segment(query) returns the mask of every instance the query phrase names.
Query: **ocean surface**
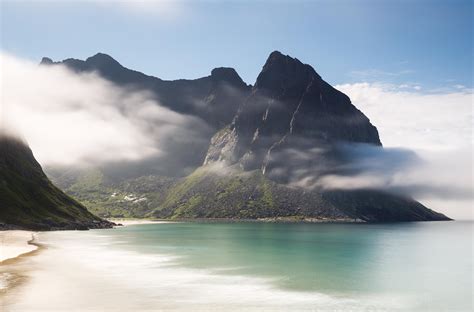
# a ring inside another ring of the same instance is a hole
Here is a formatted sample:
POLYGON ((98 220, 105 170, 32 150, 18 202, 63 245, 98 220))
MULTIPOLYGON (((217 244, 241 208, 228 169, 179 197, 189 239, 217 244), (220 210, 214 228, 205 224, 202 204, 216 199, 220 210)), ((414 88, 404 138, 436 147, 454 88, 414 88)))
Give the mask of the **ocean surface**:
POLYGON ((134 225, 110 230, 95 230, 83 232, 60 232, 40 233, 37 239, 47 247, 37 255, 23 260, 16 264, 18 271, 25 275, 25 281, 5 296, 1 307, 7 311, 281 311, 473 311, 473 222, 444 222, 381 224, 287 224, 242 222, 237 223, 165 223, 134 225))

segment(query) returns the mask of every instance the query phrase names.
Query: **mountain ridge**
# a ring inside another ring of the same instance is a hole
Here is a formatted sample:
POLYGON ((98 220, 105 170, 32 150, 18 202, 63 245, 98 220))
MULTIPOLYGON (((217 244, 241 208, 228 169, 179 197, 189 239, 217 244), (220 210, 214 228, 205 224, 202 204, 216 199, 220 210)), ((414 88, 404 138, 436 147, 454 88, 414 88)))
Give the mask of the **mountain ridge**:
POLYGON ((120 85, 132 84, 138 88, 155 92, 161 104, 177 112, 199 117, 213 127, 215 134, 210 136, 207 151, 195 153, 193 160, 194 172, 188 175, 175 177, 170 180, 153 174, 152 167, 147 176, 140 176, 113 182, 103 179, 93 188, 84 189, 73 182, 68 184, 66 191, 94 206, 93 211, 105 216, 148 216, 164 218, 311 218, 321 220, 356 220, 371 222, 450 220, 445 216, 435 212, 410 198, 373 189, 347 190, 327 190, 321 187, 309 188, 294 186, 288 178, 304 172, 314 180, 327 174, 349 174, 337 168, 344 168, 349 158, 338 147, 340 143, 363 144, 383 148, 377 129, 363 113, 355 107, 347 96, 331 86, 309 65, 275 50, 268 57, 254 85, 247 85, 233 68, 215 68, 210 75, 199 79, 166 81, 129 70, 107 56, 99 54, 85 61, 69 60, 53 63, 46 60, 45 64, 63 64, 77 71, 97 71, 102 77, 120 85))

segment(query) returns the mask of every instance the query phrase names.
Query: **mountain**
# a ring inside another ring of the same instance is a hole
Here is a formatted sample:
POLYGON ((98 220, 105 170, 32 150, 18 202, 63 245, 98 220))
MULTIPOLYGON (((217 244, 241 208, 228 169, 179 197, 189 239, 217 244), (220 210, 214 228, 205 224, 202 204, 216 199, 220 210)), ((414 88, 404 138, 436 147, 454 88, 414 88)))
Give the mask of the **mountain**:
POLYGON ((321 187, 302 188, 288 186, 288 178, 302 171, 311 171, 313 179, 337 172, 338 168, 350 162, 338 147, 344 143, 381 146, 378 132, 366 116, 355 107, 347 96, 330 86, 308 65, 276 51, 270 55, 248 97, 241 105, 232 122, 213 136, 203 166, 168 191, 163 202, 152 214, 159 217, 198 218, 256 218, 337 220, 344 221, 356 220, 369 222, 398 221, 442 220, 447 217, 430 210, 412 199, 372 189, 360 190, 326 190, 321 187), (309 157, 291 158, 292 153, 309 157))
POLYGON ((113 178, 104 169, 94 168, 82 172, 56 169, 50 171, 54 181, 68 193, 86 203, 95 212, 104 216, 122 216, 172 218, 211 218, 299 220, 303 219, 371 222, 449 220, 446 216, 433 211, 410 198, 373 189, 342 190, 326 188, 319 183, 321 177, 329 175, 351 175, 351 156, 343 146, 353 145, 383 148, 376 128, 363 113, 354 106, 348 97, 325 82, 310 65, 304 64, 297 59, 276 51, 271 53, 253 86, 245 84, 234 70, 229 68, 214 68, 210 76, 192 80, 166 81, 127 69, 107 55, 98 54, 84 61, 71 59, 56 63, 44 58, 42 64, 51 65, 62 64, 77 72, 95 72, 118 85, 146 90, 154 93, 161 104, 175 111, 201 118, 215 130, 204 149, 193 150, 194 162, 186 164, 195 170, 189 175, 168 177, 158 175, 151 166, 148 173, 131 177, 113 178))
MULTIPOLYGON (((264 174, 275 175, 271 173, 286 166, 287 160, 276 156, 288 150, 308 151, 315 148, 324 149, 324 154, 319 155, 318 162, 326 164, 333 156, 327 154, 337 142, 363 143, 381 146, 377 130, 370 122, 368 118, 353 105, 348 97, 325 82, 312 67, 295 59, 275 51, 270 55, 257 79, 249 97, 244 101, 231 124, 213 137, 204 164, 208 164, 217 161, 224 161, 231 164, 239 162, 245 170, 261 168, 264 174)), ((304 167, 312 166, 315 159, 309 159, 304 167)))
POLYGON ((92 214, 81 204, 64 193, 51 183, 34 157, 32 152, 28 146, 20 140, 4 134, 0 134, 0 228, 17 228, 37 230, 105 228, 112 227, 113 223, 104 220, 92 214))
MULTIPOLYGON (((219 129, 231 122, 240 104, 249 95, 250 87, 244 82, 233 68, 220 67, 212 70, 209 76, 191 80, 184 79, 174 80, 164 80, 126 68, 110 56, 103 53, 99 53, 85 60, 69 59, 54 63, 50 58, 43 58, 40 64, 44 66, 53 66, 62 65, 77 73, 89 73, 94 72, 117 85, 135 91, 146 91, 147 95, 152 95, 159 104, 176 112, 184 115, 196 117, 205 124, 205 129, 193 129, 200 139, 192 142, 182 142, 179 138, 170 140, 167 152, 161 159, 150 159, 147 163, 127 164, 127 173, 136 178, 144 174, 157 174, 169 176, 183 176, 202 164, 208 148, 208 143, 213 134, 219 129), (193 149, 193 153, 187 153, 188 149, 193 149), (160 167, 159 163, 167 163, 160 167)), ((111 169, 115 171, 120 171, 119 176, 124 175, 122 163, 111 169)))
POLYGON ((240 104, 248 95, 250 88, 240 77, 233 68, 220 67, 212 70, 209 76, 192 80, 182 79, 170 81, 151 76, 126 68, 110 56, 103 53, 99 53, 84 60, 68 59, 58 62, 54 62, 48 58, 43 58, 40 64, 45 65, 63 65, 77 73, 88 72, 95 72, 104 78, 120 86, 126 87, 137 90, 145 90, 153 93, 161 105, 180 113, 197 116, 216 129, 218 129, 231 122, 240 104))

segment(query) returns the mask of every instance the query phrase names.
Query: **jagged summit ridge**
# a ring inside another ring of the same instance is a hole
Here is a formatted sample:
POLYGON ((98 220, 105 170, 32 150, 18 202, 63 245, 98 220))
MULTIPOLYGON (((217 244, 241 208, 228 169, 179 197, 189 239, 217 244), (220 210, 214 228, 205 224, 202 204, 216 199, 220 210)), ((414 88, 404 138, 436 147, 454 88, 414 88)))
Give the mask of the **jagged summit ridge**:
POLYGON ((278 51, 274 51, 269 56, 256 80, 255 87, 261 89, 266 89, 280 91, 290 88, 296 85, 307 85, 309 81, 315 77, 320 78, 311 66, 304 64, 297 59, 288 55, 284 55, 278 51))
POLYGON ((243 87, 248 85, 243 81, 234 68, 224 67, 216 67, 218 68, 214 68, 211 72, 211 78, 216 82, 225 82, 230 84, 232 85, 241 86, 243 87))
MULTIPOLYGON (((212 70, 209 76, 196 79, 163 80, 157 77, 151 76, 126 68, 108 54, 98 53, 84 60, 68 59, 61 62, 45 61, 40 63, 46 65, 63 65, 76 72, 95 72, 104 78, 120 86, 124 86, 139 90, 145 90, 155 95, 160 104, 177 112, 196 116, 204 120, 212 127, 219 128, 226 124, 230 123, 237 110, 239 104, 248 93, 250 89, 233 68, 219 67, 212 70)), ((201 155, 198 162, 202 162, 203 155, 201 155)))

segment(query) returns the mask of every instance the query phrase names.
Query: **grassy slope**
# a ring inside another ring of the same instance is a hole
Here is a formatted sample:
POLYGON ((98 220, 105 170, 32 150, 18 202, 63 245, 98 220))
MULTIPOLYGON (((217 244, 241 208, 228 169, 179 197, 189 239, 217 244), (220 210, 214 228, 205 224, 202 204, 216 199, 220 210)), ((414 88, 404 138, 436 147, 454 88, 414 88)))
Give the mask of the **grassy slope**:
POLYGON ((169 190, 166 198, 162 205, 152 212, 152 216, 176 218, 242 218, 247 219, 284 217, 289 218, 309 217, 323 219, 347 219, 351 217, 324 202, 319 194, 307 192, 300 189, 293 189, 274 183, 262 175, 260 171, 243 172, 236 169, 231 172, 221 173, 207 167, 200 167, 196 171, 169 190))
POLYGON ((85 207, 53 185, 43 172, 40 165, 36 162, 30 149, 24 144, 11 138, 0 136, 0 222, 33 229, 66 228, 78 228, 93 227, 106 224, 99 218, 90 213, 85 207))
POLYGON ((119 181, 114 181, 105 176, 98 168, 89 168, 71 172, 72 171, 59 173, 55 171, 50 171, 49 173, 54 183, 58 185, 69 195, 75 198, 86 206, 93 213, 103 217, 128 218, 138 218, 143 217, 161 204, 165 197, 164 193, 175 183, 175 179, 153 175, 119 181))
POLYGON ((448 220, 445 216, 429 209, 412 199, 386 193, 376 190, 312 191, 287 187, 270 181, 258 171, 246 172, 235 170, 231 173, 220 174, 206 167, 201 167, 174 187, 170 189, 164 203, 151 214, 160 217, 183 218, 278 218, 282 217, 342 220, 359 220, 371 222, 410 221, 437 220, 448 220))
POLYGON ((296 219, 309 218, 331 220, 395 221, 442 220, 447 217, 430 210, 413 200, 372 190, 322 192, 291 188, 281 185, 269 180, 258 171, 246 172, 235 169, 223 172, 211 167, 200 167, 187 177, 177 180, 156 176, 149 176, 126 180, 119 183, 112 183, 99 172, 84 172, 78 175, 76 182, 69 185, 66 191, 88 205, 95 212, 102 216, 113 217, 153 217, 177 219, 182 218, 235 218, 240 219, 275 218, 296 219), (145 200, 140 201, 124 200, 128 197, 145 200))

